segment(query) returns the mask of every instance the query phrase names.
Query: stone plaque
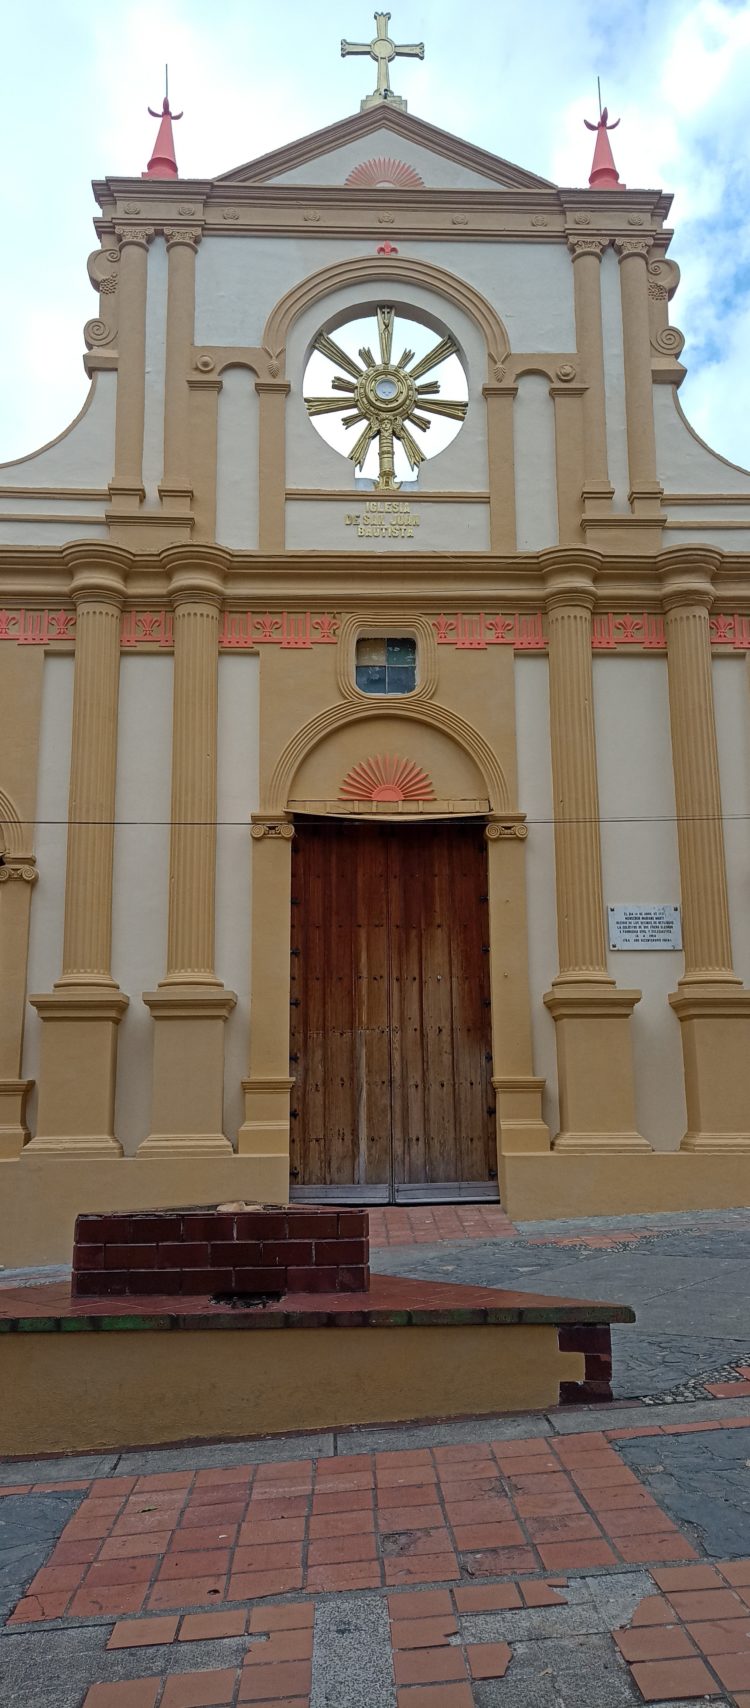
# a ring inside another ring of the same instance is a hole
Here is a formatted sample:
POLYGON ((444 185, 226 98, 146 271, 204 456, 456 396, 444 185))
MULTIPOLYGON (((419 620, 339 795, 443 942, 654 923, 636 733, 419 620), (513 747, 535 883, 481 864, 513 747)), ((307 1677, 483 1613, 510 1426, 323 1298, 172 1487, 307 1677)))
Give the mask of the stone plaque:
POLYGON ((608 906, 609 947, 613 950, 681 950, 682 946, 680 907, 670 904, 642 904, 617 904, 608 906))

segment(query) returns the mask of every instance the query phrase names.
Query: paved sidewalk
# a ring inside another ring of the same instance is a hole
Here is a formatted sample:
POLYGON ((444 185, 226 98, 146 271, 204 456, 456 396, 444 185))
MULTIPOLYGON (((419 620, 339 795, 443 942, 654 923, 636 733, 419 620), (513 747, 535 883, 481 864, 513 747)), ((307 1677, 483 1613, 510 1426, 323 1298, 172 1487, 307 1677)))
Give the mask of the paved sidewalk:
POLYGON ((625 1708, 640 1703, 750 1708, 750 1277, 748 1212, 501 1228, 494 1205, 424 1212, 411 1208, 383 1212, 375 1267, 382 1271, 634 1302, 639 1323, 616 1333, 614 1405, 536 1414, 80 1456, 55 1460, 0 1462, 0 1704, 5 1708, 384 1708, 625 1708))

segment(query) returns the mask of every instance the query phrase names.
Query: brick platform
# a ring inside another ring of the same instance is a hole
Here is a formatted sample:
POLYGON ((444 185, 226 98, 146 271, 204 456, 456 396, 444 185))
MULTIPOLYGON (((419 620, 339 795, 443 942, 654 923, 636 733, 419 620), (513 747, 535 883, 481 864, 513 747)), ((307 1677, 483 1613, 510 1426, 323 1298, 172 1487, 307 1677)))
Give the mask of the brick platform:
POLYGON ((362 1293, 369 1288, 369 1240, 367 1211, 271 1207, 242 1210, 197 1209, 79 1216, 76 1223, 73 1259, 72 1292, 75 1298, 159 1295, 280 1297, 288 1293, 362 1293))

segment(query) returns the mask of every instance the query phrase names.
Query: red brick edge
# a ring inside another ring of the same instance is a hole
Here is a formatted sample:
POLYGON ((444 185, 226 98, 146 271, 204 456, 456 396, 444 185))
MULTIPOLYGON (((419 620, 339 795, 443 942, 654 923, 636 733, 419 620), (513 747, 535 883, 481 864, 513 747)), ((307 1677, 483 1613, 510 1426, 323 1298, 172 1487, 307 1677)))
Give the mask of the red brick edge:
POLYGON ((611 1333, 609 1324, 569 1324, 560 1326, 558 1330, 558 1350, 565 1352, 575 1351, 584 1353, 584 1379, 580 1382, 561 1381, 560 1386, 559 1405, 572 1405, 584 1403, 605 1403, 612 1400, 612 1366, 611 1333))
POLYGON ((77 1298, 156 1294, 270 1296, 279 1297, 289 1293, 365 1292, 369 1287, 369 1234, 367 1211, 265 1207, 244 1211, 191 1210, 79 1216, 76 1223, 73 1259, 72 1295, 77 1298))

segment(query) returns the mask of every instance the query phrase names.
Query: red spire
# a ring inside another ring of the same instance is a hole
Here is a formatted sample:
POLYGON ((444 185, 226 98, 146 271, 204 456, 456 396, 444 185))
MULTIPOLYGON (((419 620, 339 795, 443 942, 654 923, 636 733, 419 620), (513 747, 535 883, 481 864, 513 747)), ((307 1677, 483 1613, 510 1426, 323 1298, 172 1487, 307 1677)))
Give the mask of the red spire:
POLYGON ((170 109, 167 83, 161 114, 148 107, 148 112, 152 117, 161 119, 154 149, 146 171, 142 174, 142 178, 174 179, 178 178, 178 173, 172 128, 172 123, 181 119, 183 113, 173 114, 170 109))
POLYGON ((619 125, 620 119, 608 124, 608 111, 606 107, 600 111, 598 123, 583 122, 588 129, 596 132, 596 140, 592 168, 589 179, 589 184, 592 188, 609 189, 625 189, 618 176, 607 133, 619 125))

